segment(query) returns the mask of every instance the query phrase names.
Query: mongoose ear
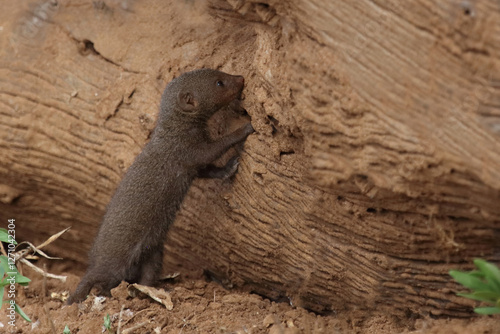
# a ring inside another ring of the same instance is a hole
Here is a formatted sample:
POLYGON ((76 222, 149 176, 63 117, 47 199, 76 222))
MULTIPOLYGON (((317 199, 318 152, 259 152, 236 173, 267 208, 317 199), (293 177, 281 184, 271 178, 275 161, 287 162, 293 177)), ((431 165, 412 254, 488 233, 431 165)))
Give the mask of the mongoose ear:
POLYGON ((180 91, 178 95, 178 103, 182 110, 183 110, 187 112, 193 112, 198 106, 198 102, 190 91, 180 91))

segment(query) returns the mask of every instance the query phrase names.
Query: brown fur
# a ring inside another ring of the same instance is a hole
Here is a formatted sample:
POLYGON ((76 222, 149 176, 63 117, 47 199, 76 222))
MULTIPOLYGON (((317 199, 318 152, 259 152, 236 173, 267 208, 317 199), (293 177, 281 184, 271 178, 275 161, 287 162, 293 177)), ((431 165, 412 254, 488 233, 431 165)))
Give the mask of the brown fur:
POLYGON ((175 79, 169 84, 163 93, 158 121, 150 141, 132 164, 121 182, 109 204, 89 256, 89 267, 77 288, 68 300, 68 304, 83 301, 94 286, 103 294, 109 295, 110 289, 116 286, 123 280, 152 286, 157 280, 162 268, 163 245, 166 234, 194 178, 198 176, 223 178, 234 173, 238 165, 237 157, 233 157, 224 167, 215 167, 211 163, 235 144, 244 140, 254 130, 249 123, 219 140, 213 141, 209 138, 206 128, 206 122, 217 110, 232 103, 240 96, 244 83, 244 78, 209 69, 202 69, 186 73, 175 79))

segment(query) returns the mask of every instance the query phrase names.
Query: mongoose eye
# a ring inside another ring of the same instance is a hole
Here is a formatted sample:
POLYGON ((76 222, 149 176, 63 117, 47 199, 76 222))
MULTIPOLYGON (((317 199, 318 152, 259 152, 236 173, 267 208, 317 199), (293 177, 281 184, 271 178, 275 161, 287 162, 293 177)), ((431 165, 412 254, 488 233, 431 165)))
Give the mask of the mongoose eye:
POLYGON ((225 86, 224 85, 223 81, 219 80, 216 82, 217 87, 218 86, 221 87, 225 86))

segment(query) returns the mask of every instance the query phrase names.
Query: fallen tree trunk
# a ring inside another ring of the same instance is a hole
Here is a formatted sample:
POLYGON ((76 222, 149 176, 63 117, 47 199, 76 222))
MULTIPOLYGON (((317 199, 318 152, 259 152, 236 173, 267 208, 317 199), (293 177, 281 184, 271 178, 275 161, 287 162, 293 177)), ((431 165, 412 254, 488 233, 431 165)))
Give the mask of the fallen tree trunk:
MULTIPOLYGON (((246 76, 245 105, 256 131, 246 142, 238 173, 233 181, 196 180, 166 242, 168 268, 181 264, 204 268, 218 278, 266 296, 322 312, 359 308, 396 313, 469 316, 471 303, 454 295, 457 287, 446 273, 452 268, 465 268, 474 256, 500 262, 500 191, 500 7, 494 0, 473 3, 451 1, 389 2, 274 1, 255 2, 238 0, 201 2, 129 1, 45 1, 9 2, 0 16, 5 23, 0 39, 0 129, 0 207, 3 219, 16 218, 18 238, 36 242, 65 227, 73 227, 51 251, 83 264, 109 197, 153 130, 161 93, 166 83, 181 72, 202 66, 246 76)), ((212 122, 215 134, 227 131, 225 114, 212 122)))

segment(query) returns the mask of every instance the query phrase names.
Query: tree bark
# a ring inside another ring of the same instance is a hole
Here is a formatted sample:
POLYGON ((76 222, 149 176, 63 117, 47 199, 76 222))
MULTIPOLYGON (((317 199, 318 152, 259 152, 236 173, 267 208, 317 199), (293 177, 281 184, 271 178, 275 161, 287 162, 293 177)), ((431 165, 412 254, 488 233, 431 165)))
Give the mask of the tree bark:
MULTIPOLYGON (((180 264, 203 268, 226 283, 320 312, 362 309, 405 314, 469 317, 471 302, 454 295, 459 287, 449 278, 448 269, 469 269, 472 258, 481 257, 500 263, 500 4, 496 1, 469 2, 445 1, 276 1, 216 0, 206 1, 8 1, 0 15, 3 26, 0 36, 0 209, 4 223, 15 217, 17 239, 37 242, 70 225, 73 229, 50 248, 53 254, 84 264, 105 207, 124 173, 146 142, 154 126, 162 90, 172 78, 185 71, 203 66, 246 76, 245 105, 256 131, 245 143, 236 177, 230 181, 196 179, 166 241, 168 269, 180 264)), ((212 121, 214 136, 232 130, 227 112, 212 121)))

